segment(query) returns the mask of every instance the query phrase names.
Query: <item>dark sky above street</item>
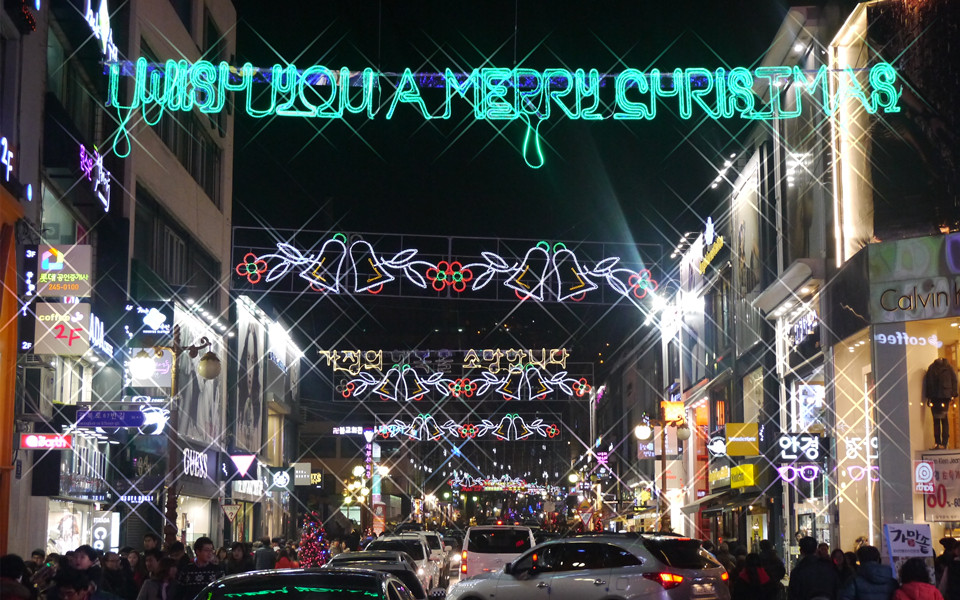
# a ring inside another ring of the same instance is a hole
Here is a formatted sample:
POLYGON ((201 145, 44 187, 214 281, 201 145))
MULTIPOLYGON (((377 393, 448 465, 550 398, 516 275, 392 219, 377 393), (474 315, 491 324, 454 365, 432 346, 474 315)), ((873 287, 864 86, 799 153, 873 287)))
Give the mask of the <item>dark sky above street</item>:
MULTIPOLYGON (((610 120, 588 122, 554 118, 542 126, 546 165, 536 170, 526 166, 520 151, 525 126, 472 120, 426 121, 407 106, 387 122, 385 106, 373 121, 354 114, 344 122, 283 118, 256 120, 241 114, 235 132, 234 224, 258 227, 428 235, 663 244, 666 256, 684 231, 698 229, 722 196, 709 185, 725 155, 737 151, 747 123, 740 121, 680 120, 666 113, 654 120, 626 123, 610 120)), ((788 8, 776 1, 628 2, 533 2, 529 1, 431 2, 356 0, 273 2, 238 0, 238 55, 233 62, 265 67, 288 61, 302 68, 316 64, 359 71, 367 66, 382 72, 468 70, 481 67, 580 68, 615 74, 625 69, 754 66, 772 41, 788 8)), ((285 321, 296 321, 301 335, 325 344, 356 345, 379 338, 383 347, 443 343, 473 347, 485 344, 476 340, 430 340, 426 328, 438 322, 454 331, 470 320, 493 323, 509 317, 512 306, 493 303, 473 307, 387 301, 375 303, 311 298, 282 311, 285 321)), ((620 322, 626 307, 610 312, 597 308, 573 315, 574 325, 556 325, 555 344, 589 332, 630 331, 636 319, 620 322)), ((517 319, 527 324, 539 315, 542 328, 561 312, 554 304, 517 319)))

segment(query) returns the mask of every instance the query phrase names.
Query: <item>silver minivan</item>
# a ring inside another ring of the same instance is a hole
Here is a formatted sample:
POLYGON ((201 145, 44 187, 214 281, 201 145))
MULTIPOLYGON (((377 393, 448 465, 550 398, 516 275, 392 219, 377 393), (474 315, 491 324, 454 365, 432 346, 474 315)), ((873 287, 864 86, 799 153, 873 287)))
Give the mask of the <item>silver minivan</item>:
POLYGON ((461 553, 460 576, 461 580, 481 574, 499 570, 507 563, 514 560, 535 545, 534 535, 530 527, 522 526, 497 525, 471 526, 466 532, 461 553))

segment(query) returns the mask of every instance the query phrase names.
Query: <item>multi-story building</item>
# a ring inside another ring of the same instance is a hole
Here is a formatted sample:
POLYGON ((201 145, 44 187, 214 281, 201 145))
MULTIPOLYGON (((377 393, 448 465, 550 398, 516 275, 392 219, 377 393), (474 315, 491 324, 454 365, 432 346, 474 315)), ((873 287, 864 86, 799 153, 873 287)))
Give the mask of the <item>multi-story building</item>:
MULTIPOLYGON (((44 6, 36 18, 38 45, 31 52, 39 79, 37 101, 18 113, 25 119, 36 106, 31 139, 41 165, 35 192, 36 218, 24 220, 17 252, 35 263, 36 287, 21 287, 23 302, 29 303, 19 326, 21 357, 17 373, 19 431, 72 436, 70 449, 24 452, 7 531, 21 554, 39 547, 62 552, 108 532, 108 546, 139 545, 144 531, 160 532, 169 517, 188 541, 205 534, 221 540, 224 526, 222 513, 214 501, 222 489, 216 476, 220 450, 228 448, 225 379, 204 380, 196 374, 197 358, 184 351, 174 362, 169 350, 179 350, 171 335, 176 324, 182 348, 208 338, 207 348, 226 361, 233 137, 233 115, 123 113, 108 105, 107 64, 145 57, 152 61, 180 58, 226 60, 235 50, 235 9, 229 0, 132 3, 112 8, 107 0, 73 0, 44 6), (144 435, 143 429, 77 427, 77 407, 137 409, 154 400, 149 410, 172 418, 162 435, 144 435), (147 394, 133 383, 125 361, 142 345, 169 347, 159 365, 176 375, 147 394), (80 314, 85 321, 77 330, 78 344, 51 344, 47 322, 66 314, 80 314), (136 308, 162 315, 161 334, 148 340, 130 336, 145 326, 136 308), (61 281, 61 263, 73 272, 68 284, 44 285, 47 281, 61 281), (118 123, 125 121, 129 136, 118 135, 118 123), (176 476, 179 495, 167 493, 176 476)), ((124 80, 120 93, 131 93, 133 82, 124 80)), ((21 272, 32 272, 28 261, 21 272)))

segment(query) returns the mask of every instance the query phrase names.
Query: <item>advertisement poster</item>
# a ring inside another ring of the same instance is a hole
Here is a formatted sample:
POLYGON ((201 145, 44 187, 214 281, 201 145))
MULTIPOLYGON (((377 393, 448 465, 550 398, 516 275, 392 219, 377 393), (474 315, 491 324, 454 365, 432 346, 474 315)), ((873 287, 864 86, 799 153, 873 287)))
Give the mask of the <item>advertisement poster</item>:
POLYGON ((935 522, 956 521, 960 520, 960 452, 949 453, 939 452, 935 454, 926 454, 922 456, 922 460, 932 462, 934 467, 933 480, 933 493, 925 494, 924 499, 924 520, 928 522, 935 522))
POLYGON ((246 303, 242 301, 237 303, 238 325, 238 362, 236 418, 236 447, 252 452, 259 452, 262 442, 261 425, 264 411, 263 396, 264 368, 263 364, 266 353, 264 328, 247 307, 246 303))
POLYGON ((224 415, 225 405, 223 398, 225 388, 223 374, 212 380, 205 379, 198 374, 197 367, 201 356, 209 350, 218 356, 222 363, 226 362, 225 348, 221 338, 195 317, 178 309, 175 322, 180 323, 181 343, 186 346, 198 343, 201 338, 205 337, 213 343, 201 351, 196 358, 191 358, 188 352, 184 352, 179 356, 176 373, 178 394, 180 399, 179 428, 181 436, 201 442, 208 443, 221 438, 224 429, 225 419, 224 415))
MULTIPOLYGON (((81 509, 81 505, 76 505, 72 502, 56 501, 50 501, 48 516, 47 553, 57 553, 62 555, 68 551, 72 551, 82 544, 89 543, 90 539, 88 525, 85 521, 89 516, 89 509, 85 511, 81 509)), ((82 508, 87 508, 85 504, 82 508)))
POLYGON ((732 227, 731 236, 735 306, 737 329, 738 351, 743 351, 759 341, 761 328, 762 318, 758 310, 753 307, 751 303, 761 291, 760 218, 761 220, 759 187, 760 181, 760 155, 758 151, 749 161, 736 182, 731 209, 732 227))

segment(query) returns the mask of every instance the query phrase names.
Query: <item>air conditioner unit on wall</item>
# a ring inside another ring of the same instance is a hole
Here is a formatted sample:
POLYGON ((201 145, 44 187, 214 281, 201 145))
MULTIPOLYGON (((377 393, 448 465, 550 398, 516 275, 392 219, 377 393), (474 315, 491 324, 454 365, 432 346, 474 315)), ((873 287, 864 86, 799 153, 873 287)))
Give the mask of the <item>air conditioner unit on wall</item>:
POLYGON ((35 421, 52 419, 53 409, 52 399, 55 393, 56 371, 42 361, 40 356, 28 355, 23 365, 19 370, 18 384, 19 390, 18 397, 20 401, 18 408, 18 418, 35 421))

